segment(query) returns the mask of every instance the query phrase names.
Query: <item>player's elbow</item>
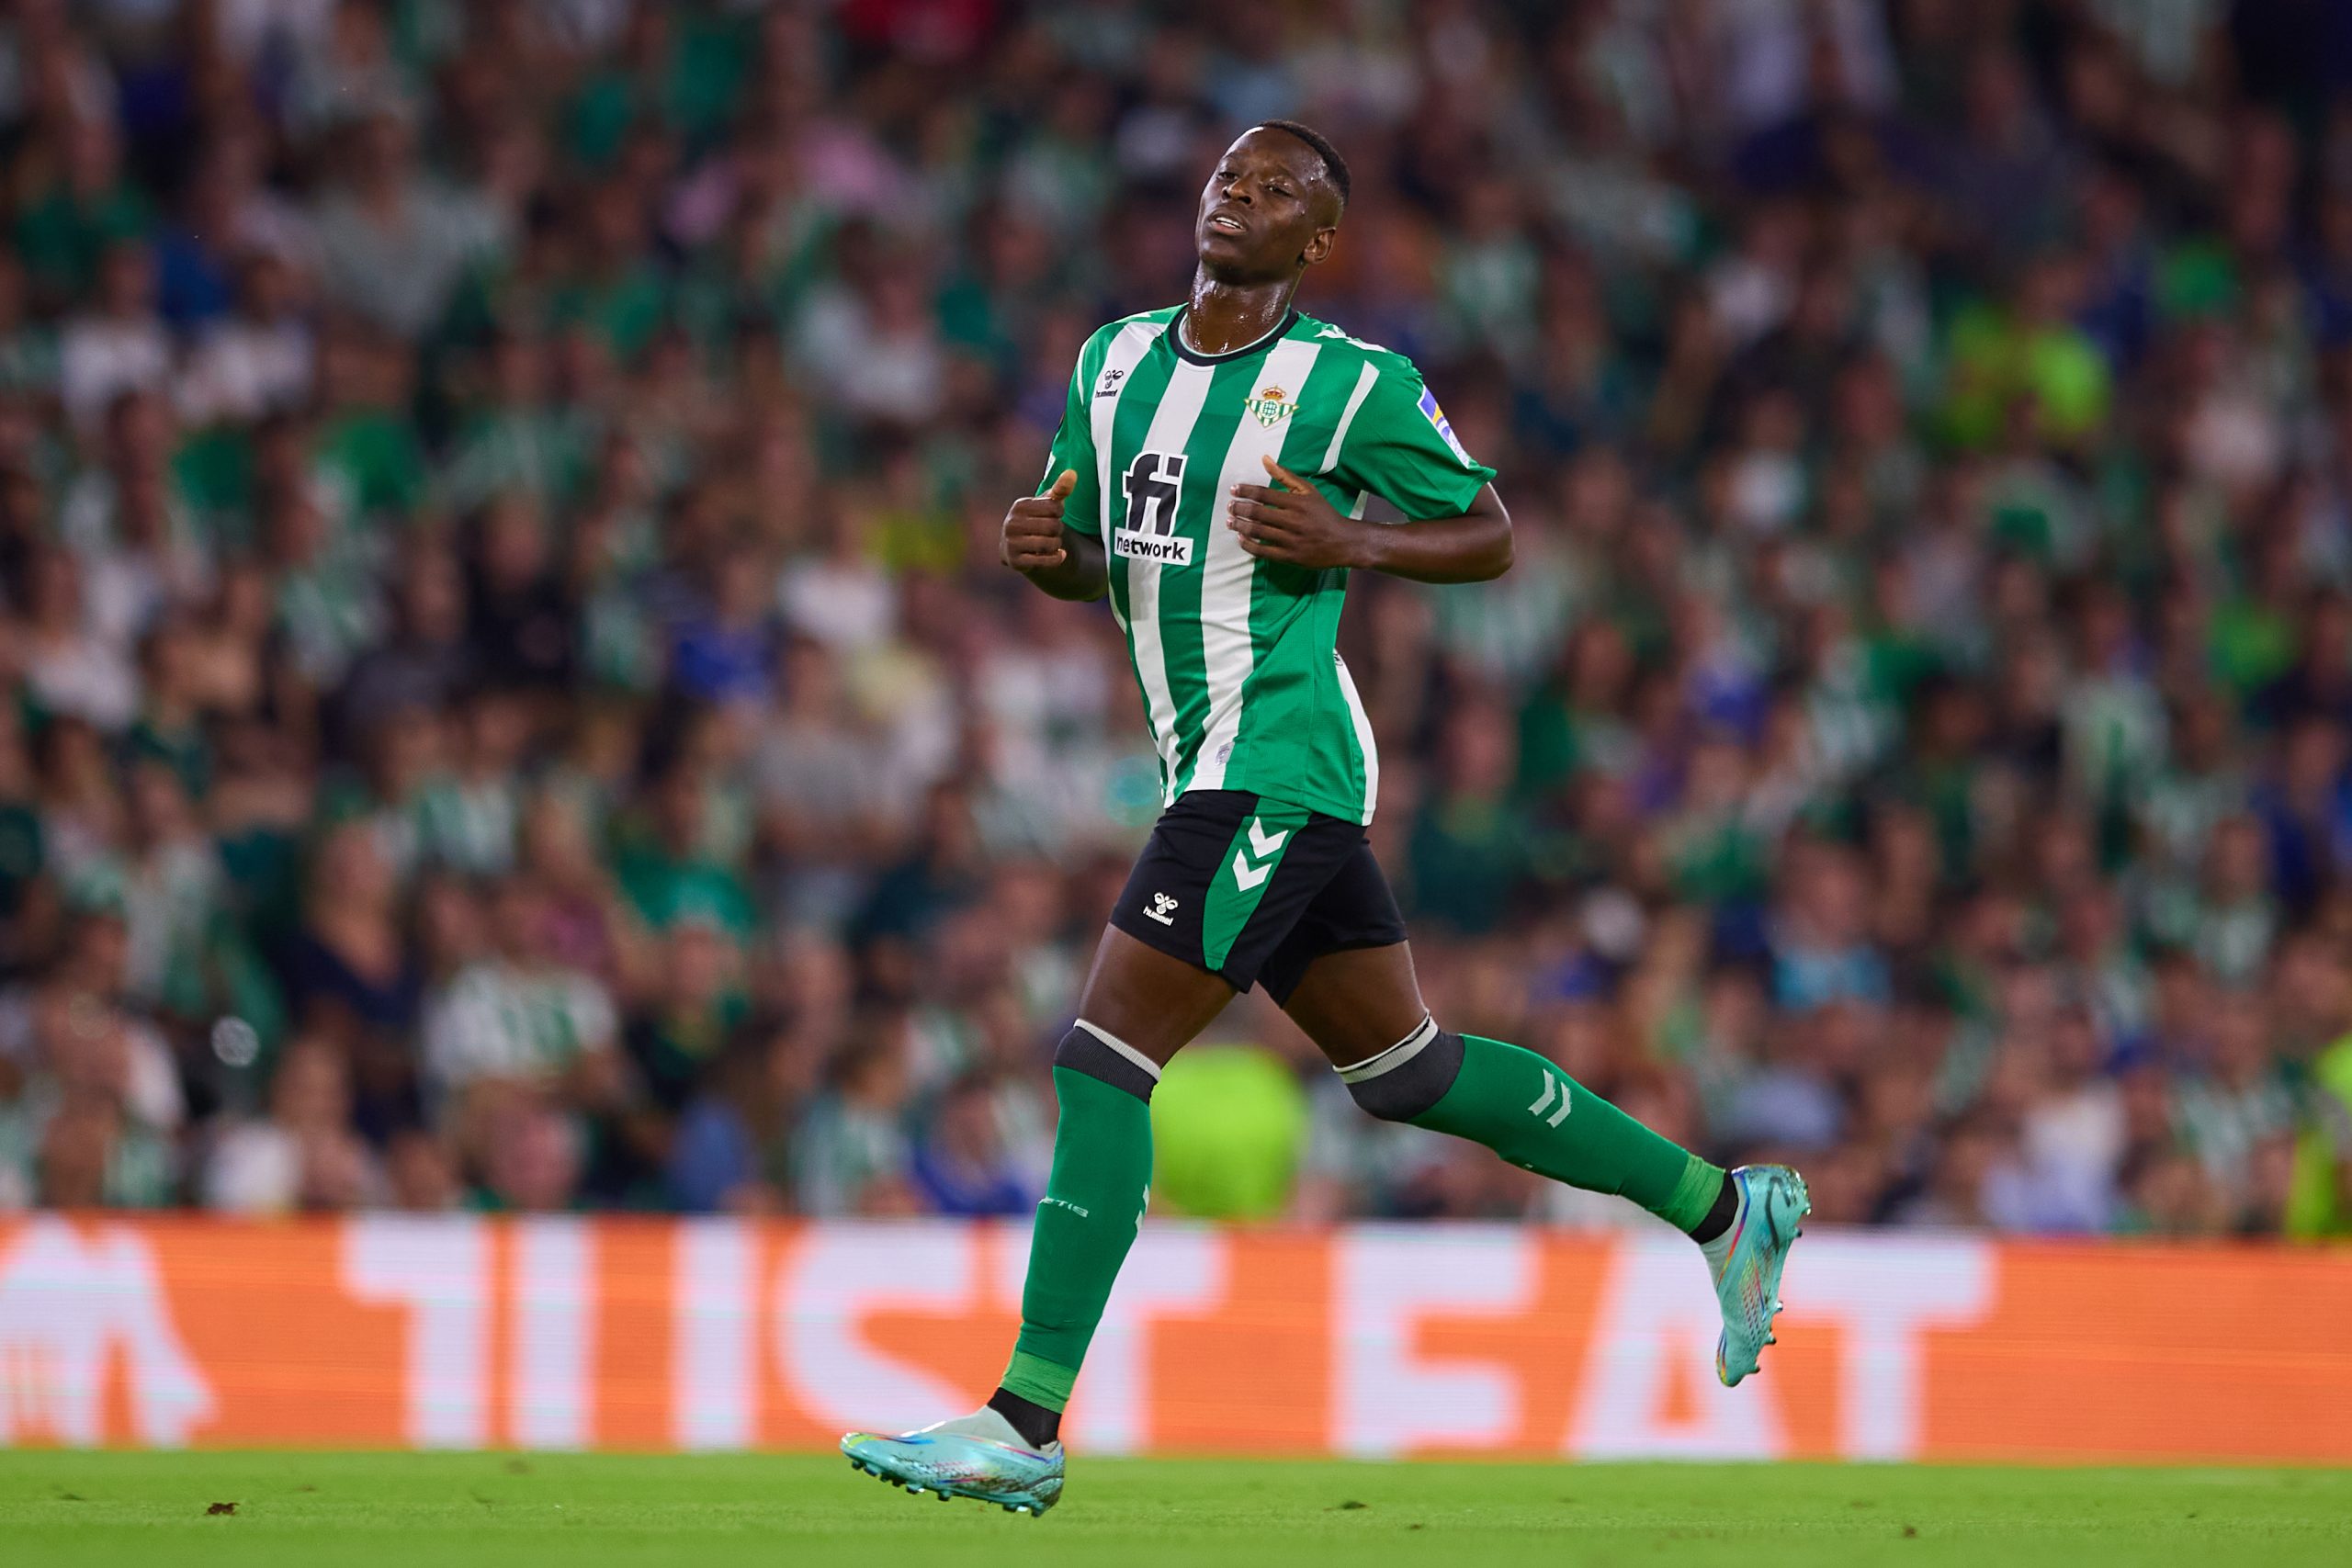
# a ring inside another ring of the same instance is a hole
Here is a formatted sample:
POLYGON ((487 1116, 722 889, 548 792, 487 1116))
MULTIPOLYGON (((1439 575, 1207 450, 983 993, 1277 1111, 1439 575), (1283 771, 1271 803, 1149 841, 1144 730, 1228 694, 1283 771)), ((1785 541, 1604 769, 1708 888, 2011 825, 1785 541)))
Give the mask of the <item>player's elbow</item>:
POLYGON ((1491 541, 1481 560, 1483 570, 1476 581, 1490 581, 1499 577, 1510 570, 1514 561, 1515 550, 1511 523, 1506 510, 1490 485, 1481 494, 1476 504, 1477 513, 1485 516, 1490 525, 1491 541))
POLYGON ((1498 540, 1491 553, 1489 568, 1486 575, 1486 581, 1498 578, 1510 570, 1515 560, 1515 549, 1512 532, 1508 518, 1500 519, 1498 540))
POLYGON ((1452 580, 1463 583, 1485 582, 1498 579, 1509 570, 1513 561, 1513 549, 1508 536, 1504 536, 1465 563, 1458 577, 1452 580))

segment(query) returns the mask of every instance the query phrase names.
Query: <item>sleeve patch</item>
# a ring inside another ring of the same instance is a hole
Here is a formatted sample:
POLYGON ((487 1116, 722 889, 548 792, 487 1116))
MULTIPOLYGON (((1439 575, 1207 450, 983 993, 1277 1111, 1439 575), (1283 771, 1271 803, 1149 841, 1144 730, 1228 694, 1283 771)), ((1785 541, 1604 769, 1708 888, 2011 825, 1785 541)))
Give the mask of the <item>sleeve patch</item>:
POLYGON ((1418 408, 1446 445, 1467 468, 1478 467, 1457 437, 1431 390, 1425 386, 1418 403, 1418 408))

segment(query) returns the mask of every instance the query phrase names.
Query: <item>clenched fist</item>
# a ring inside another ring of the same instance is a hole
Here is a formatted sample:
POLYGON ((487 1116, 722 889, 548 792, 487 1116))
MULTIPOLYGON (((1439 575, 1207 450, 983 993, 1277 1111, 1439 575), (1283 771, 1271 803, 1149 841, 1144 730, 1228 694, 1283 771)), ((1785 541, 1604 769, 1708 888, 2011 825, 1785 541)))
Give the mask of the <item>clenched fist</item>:
POLYGON ((1074 469, 1065 469, 1044 494, 1014 500, 1004 519, 1000 556, 1004 565, 1023 572, 1035 572, 1060 566, 1068 557, 1063 543, 1063 505, 1075 488, 1078 477, 1074 469))

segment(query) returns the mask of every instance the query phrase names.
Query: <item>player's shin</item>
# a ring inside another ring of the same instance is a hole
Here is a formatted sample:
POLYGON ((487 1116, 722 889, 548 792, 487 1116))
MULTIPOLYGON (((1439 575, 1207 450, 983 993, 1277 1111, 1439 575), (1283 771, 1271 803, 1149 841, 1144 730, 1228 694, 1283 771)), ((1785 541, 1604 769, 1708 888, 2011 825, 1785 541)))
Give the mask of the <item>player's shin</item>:
POLYGON ((1159 1070, 1147 1057, 1083 1021, 1061 1042, 1053 1074, 1060 1111, 1046 1194, 1038 1206, 1023 1299, 1023 1327, 998 1395, 991 1403, 1034 1445, 1050 1441, 1119 1269, 1136 1235, 1148 1196, 1153 1159, 1148 1103, 1159 1070))
POLYGON ((1498 1041, 1449 1033, 1427 1019, 1420 1029, 1374 1057, 1339 1070, 1359 1105, 1374 1116, 1429 1128, 1487 1145, 1512 1164, 1580 1189, 1621 1194, 1705 1244, 1728 1226, 1734 1197, 1724 1170, 1641 1124, 1534 1053, 1498 1041))

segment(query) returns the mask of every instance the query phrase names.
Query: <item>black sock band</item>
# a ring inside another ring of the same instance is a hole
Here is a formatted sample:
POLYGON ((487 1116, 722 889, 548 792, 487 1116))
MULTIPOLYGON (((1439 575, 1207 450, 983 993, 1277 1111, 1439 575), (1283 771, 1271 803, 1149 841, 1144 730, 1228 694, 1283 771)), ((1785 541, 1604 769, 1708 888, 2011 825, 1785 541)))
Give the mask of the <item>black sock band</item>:
POLYGON ((1453 1086, 1461 1070, 1464 1050, 1461 1036, 1439 1029, 1430 1018, 1420 1028, 1379 1055, 1338 1071, 1360 1107, 1373 1116, 1392 1122, 1412 1122, 1434 1108, 1453 1086))
POLYGON ((987 1402, 988 1407, 1000 1413, 1031 1447, 1041 1449, 1057 1439, 1060 1414, 1000 1387, 987 1402))
POLYGON ((1055 1054, 1054 1066, 1087 1075, 1148 1103, 1159 1079, 1159 1070, 1148 1059, 1101 1029, 1081 1020, 1064 1037, 1055 1054))
POLYGON ((1726 1232, 1732 1224, 1737 1209, 1737 1192, 1735 1185, 1727 1174, 1722 1181, 1717 1194, 1704 1217, 1687 1233, 1695 1241, 1703 1244, 1713 1241, 1726 1232))

